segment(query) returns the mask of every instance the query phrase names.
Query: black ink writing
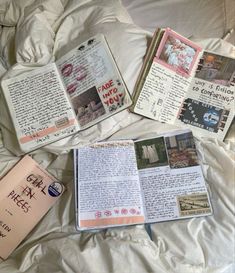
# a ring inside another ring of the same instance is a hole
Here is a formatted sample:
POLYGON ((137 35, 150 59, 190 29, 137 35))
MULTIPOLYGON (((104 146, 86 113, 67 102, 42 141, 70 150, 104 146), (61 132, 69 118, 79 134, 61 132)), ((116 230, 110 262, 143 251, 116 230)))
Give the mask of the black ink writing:
POLYGON ((46 190, 46 185, 44 185, 42 177, 38 176, 33 175, 35 174, 30 174, 26 179, 27 181, 31 183, 31 185, 35 186, 36 188, 40 189, 43 194, 46 195, 45 188, 46 190))
POLYGON ((14 201, 18 207, 19 207, 26 213, 28 212, 31 207, 28 202, 23 199, 20 195, 13 190, 8 194, 8 196, 7 197, 14 201))

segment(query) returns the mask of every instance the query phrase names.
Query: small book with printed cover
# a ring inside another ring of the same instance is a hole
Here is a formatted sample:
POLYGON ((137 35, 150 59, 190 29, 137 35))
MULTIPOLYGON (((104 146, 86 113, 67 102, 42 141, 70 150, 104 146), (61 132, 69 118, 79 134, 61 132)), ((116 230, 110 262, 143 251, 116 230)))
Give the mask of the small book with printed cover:
POLYGON ((4 260, 8 258, 8 257, 38 223, 64 192, 64 185, 49 173, 34 160, 30 156, 26 155, 6 174, 0 179, 0 257, 4 260))

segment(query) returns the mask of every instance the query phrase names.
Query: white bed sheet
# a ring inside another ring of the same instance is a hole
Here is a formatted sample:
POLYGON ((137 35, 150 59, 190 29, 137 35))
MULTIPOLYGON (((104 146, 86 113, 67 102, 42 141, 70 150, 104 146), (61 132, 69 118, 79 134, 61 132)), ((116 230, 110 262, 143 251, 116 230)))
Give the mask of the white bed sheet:
MULTIPOLYGON (((229 0, 174 0, 122 0, 123 5, 126 7, 135 23, 145 29, 153 33, 156 27, 169 27, 174 29, 174 30, 191 39, 220 38, 225 36, 229 30, 235 28, 235 0, 229 0)), ((230 43, 235 44, 235 31, 229 39, 230 43)))
MULTIPOLYGON (((60 200, 49 212, 10 257, 5 261, 0 263, 0 273, 21 272, 110 272, 203 273, 234 273, 234 200, 235 132, 231 132, 225 143, 209 139, 197 139, 197 145, 203 170, 211 197, 214 215, 209 217, 202 217, 194 219, 168 222, 151 225, 153 241, 149 237, 143 225, 124 228, 110 229, 97 233, 77 233, 75 229, 73 186, 73 169, 71 148, 93 141, 109 138, 138 138, 156 135, 176 127, 145 119, 125 111, 108 120, 81 133, 32 153, 33 157, 53 174, 63 181, 68 189, 60 200)), ((8 68, 9 75, 15 75, 27 66, 43 65, 53 59, 51 52, 57 57, 63 54, 84 38, 99 31, 106 35, 118 64, 129 89, 132 93, 147 46, 147 39, 157 26, 169 26, 186 36, 196 39, 204 46, 227 55, 235 56, 234 46, 219 39, 234 25, 234 18, 229 15, 234 7, 234 0, 221 1, 217 0, 200 1, 184 0, 157 1, 121 0, 131 14, 131 18, 117 0, 75 1, 64 1, 50 0, 46 1, 20 0, 16 2, 3 0, 0 4, 0 74, 8 68), (18 64, 11 71, 10 68, 17 60, 18 64), (142 25, 142 29, 132 23, 132 18, 136 24, 142 25), (227 8, 226 14, 222 6, 227 8)), ((3 145, 3 141, 0 136, 0 174, 4 174, 19 158, 8 151, 3 145)), ((0 123, 5 139, 4 144, 15 152, 15 144, 10 141, 12 134, 8 118, 1 109, 0 123)))

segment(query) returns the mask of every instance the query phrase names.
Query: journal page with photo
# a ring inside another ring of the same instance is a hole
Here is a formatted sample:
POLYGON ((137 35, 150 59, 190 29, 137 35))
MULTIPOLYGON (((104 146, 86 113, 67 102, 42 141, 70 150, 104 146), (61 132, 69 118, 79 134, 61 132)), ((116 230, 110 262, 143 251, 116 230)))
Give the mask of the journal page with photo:
MULTIPOLYGON (((150 45, 149 49, 152 53, 151 65, 147 73, 139 75, 144 80, 138 93, 133 110, 134 112, 162 122, 173 124, 177 117, 181 105, 184 99, 190 85, 195 72, 202 48, 196 44, 168 28, 162 31, 161 29, 162 35, 155 35, 152 42, 153 46, 150 45)), ((145 61, 146 65, 149 62, 145 61)), ((147 53, 147 58, 149 58, 147 53)))
POLYGON ((79 230, 97 229, 114 226, 130 225, 144 223, 145 219, 137 166, 133 141, 129 140, 102 142, 79 148, 74 150, 74 163, 75 189, 76 227, 79 230))
POLYGON ((183 218, 212 215, 212 209, 201 167, 198 158, 192 132, 188 130, 182 131, 167 133, 160 137, 135 141, 135 146, 138 169, 145 215, 145 222, 151 223, 178 219, 183 218))
POLYGON ((235 100, 235 59, 205 51, 204 51, 198 64, 196 72, 179 112, 178 118, 175 123, 178 125, 186 125, 193 130, 198 135, 202 136, 215 137, 221 140, 223 140, 233 120, 235 111, 234 112, 235 100))
POLYGON ((106 118, 125 109, 130 106, 132 102, 129 94, 109 48, 105 38, 102 34, 98 34, 78 46, 65 55, 56 62, 67 91, 70 97, 78 122, 82 129, 84 129, 106 118))
POLYGON ((135 141, 129 140, 102 142, 75 149, 74 154, 75 196, 76 224, 77 230, 82 230, 97 229, 116 226, 150 223, 173 220, 184 218, 211 215, 212 210, 205 182, 198 159, 192 132, 188 130, 169 133, 159 137, 135 141))

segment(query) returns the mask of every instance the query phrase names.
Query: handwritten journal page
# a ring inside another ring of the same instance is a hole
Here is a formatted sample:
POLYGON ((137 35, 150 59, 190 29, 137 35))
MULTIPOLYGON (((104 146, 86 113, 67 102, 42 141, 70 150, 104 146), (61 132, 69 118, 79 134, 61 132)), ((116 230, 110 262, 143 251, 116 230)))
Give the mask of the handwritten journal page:
POLYGON ((80 126, 84 129, 130 106, 132 102, 124 82, 109 48, 104 35, 98 34, 75 48, 62 57, 56 62, 67 91, 69 95, 80 126))
POLYGON ((135 147, 141 187, 146 220, 147 223, 166 221, 195 216, 206 215, 210 215, 212 212, 205 182, 197 154, 192 132, 188 130, 176 131, 167 133, 160 137, 135 141, 135 147))
POLYGON ((81 148, 75 152, 75 159, 79 167, 77 175, 78 205, 78 229, 101 227, 144 223, 144 216, 140 186, 133 141, 116 141, 114 142, 105 142, 81 148))
POLYGON ((190 85, 196 67, 196 63, 199 57, 199 55, 202 49, 197 45, 184 37, 167 28, 165 31, 160 43, 158 47, 154 49, 155 53, 152 63, 137 101, 134 110, 137 113, 159 121, 172 124, 174 123, 181 105, 190 85))
POLYGON ((7 102, 20 146, 22 151, 27 152, 72 134, 79 130, 79 128, 76 117, 60 77, 60 75, 55 64, 51 63, 42 68, 38 68, 20 76, 2 81, 2 85, 5 98, 7 102))
POLYGON ((200 136, 216 137, 219 139, 223 140, 233 120, 235 112, 235 103, 235 59, 220 55, 210 52, 204 51, 200 58, 194 78, 192 80, 187 93, 182 104, 177 118, 175 124, 180 126, 185 125, 195 132, 200 136))

